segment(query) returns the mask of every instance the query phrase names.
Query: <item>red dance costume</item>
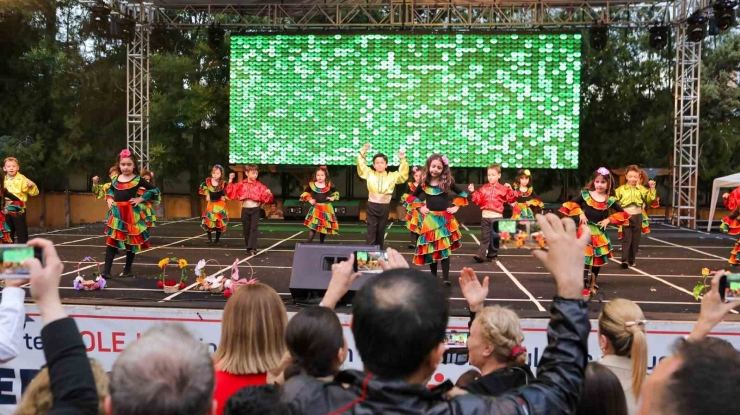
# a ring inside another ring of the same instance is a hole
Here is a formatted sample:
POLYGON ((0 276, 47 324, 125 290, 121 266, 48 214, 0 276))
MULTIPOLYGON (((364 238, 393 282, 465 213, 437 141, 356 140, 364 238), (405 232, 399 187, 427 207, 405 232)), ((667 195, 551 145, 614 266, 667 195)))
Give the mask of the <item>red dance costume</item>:
MULTIPOLYGON (((258 204, 264 204, 271 203, 274 199, 274 197, 267 187, 257 180, 252 181, 245 179, 238 183, 229 183, 226 187, 226 195, 229 199, 242 201, 243 203, 250 200, 258 204)), ((261 206, 246 207, 242 204, 241 219, 243 227, 243 234, 248 252, 256 252, 258 244, 258 224, 260 217, 261 206)))
MULTIPOLYGON (((722 219, 721 229, 722 231, 734 236, 740 235, 740 223, 737 219, 740 214, 740 186, 731 192, 728 197, 724 200, 724 204, 727 209, 731 211, 730 215, 722 219)), ((737 255, 740 253, 740 238, 735 244, 728 261, 731 264, 737 266, 740 262, 737 255)))

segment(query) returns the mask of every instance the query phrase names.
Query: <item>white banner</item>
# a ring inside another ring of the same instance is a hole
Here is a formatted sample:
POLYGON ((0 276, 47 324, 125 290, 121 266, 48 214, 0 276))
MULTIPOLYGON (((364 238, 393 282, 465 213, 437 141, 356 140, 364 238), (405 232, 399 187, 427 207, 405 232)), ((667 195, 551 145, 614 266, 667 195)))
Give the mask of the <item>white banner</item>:
MULTIPOLYGON (((118 355, 152 325, 164 322, 178 322, 183 324, 213 352, 217 347, 220 337, 222 311, 161 308, 137 308, 72 306, 65 308, 70 316, 75 318, 91 357, 98 360, 108 372, 118 355)), ((11 414, 25 388, 45 362, 40 335, 42 321, 35 306, 28 306, 24 335, 19 357, 8 363, 0 366, 0 414, 11 414)), ((652 370, 656 363, 671 352, 671 346, 677 338, 688 335, 694 322, 652 321, 648 323, 649 356, 647 369, 652 370)), ((530 363, 535 371, 547 342, 547 319, 524 319, 522 323, 530 363)), ((362 364, 356 351, 353 337, 349 325, 351 315, 339 314, 350 349, 344 368, 362 369, 362 364)), ((432 384, 436 384, 448 379, 455 381, 459 375, 470 369, 469 363, 457 364, 442 364, 433 377, 432 384)), ((712 334, 725 339, 732 343, 736 349, 740 349, 740 323, 725 323, 718 326, 712 334)), ((450 318, 448 331, 467 332, 468 318, 450 318)), ((589 337, 590 361, 601 357, 596 335, 589 337)), ((596 334, 597 322, 592 320, 592 333, 596 334)))

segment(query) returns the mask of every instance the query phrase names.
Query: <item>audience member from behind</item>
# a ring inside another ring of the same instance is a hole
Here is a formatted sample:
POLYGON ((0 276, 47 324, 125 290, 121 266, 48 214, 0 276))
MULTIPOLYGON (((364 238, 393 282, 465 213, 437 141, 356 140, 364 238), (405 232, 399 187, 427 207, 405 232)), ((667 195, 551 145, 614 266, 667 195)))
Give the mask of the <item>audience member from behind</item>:
POLYGON ((661 360, 646 381, 642 392, 642 398, 638 415, 734 415, 738 413, 738 391, 740 391, 740 353, 727 341, 706 336, 734 308, 740 305, 740 302, 725 303, 720 299, 718 287, 723 271, 718 271, 712 279, 710 290, 702 299, 699 319, 687 340, 680 339, 674 347, 674 354, 661 360))
POLYGON ((481 378, 481 373, 476 369, 471 369, 460 375, 455 384, 456 388, 463 388, 469 384, 481 378))
POLYGON ((145 415, 149 414, 166 415, 213 415, 215 409, 213 363, 206 346, 193 337, 181 324, 162 324, 150 328, 139 339, 127 346, 116 361, 110 374, 110 396, 105 402, 108 415, 145 415))
POLYGON ((224 408, 224 415, 290 415, 288 406, 280 402, 280 388, 275 385, 262 385, 260 386, 252 386, 243 388, 229 398, 224 408))
POLYGON ((300 311, 291 318, 287 326, 285 336, 286 344, 291 356, 293 365, 286 369, 285 380, 298 374, 303 374, 328 381, 332 380, 335 374, 338 373, 348 353, 348 348, 339 319, 332 310, 324 307, 309 307, 300 311))
POLYGON ((621 382, 611 370, 597 362, 589 362, 586 369, 584 388, 575 415, 628 415, 627 403, 624 390, 621 382))
MULTIPOLYGON (((37 374, 26 388, 14 415, 47 415, 52 407, 53 401, 49 372, 48 368, 45 368, 37 374)), ((109 383, 108 376, 103 367, 96 361, 90 358, 90 363, 95 381, 98 397, 98 415, 106 415, 104 403, 109 394, 109 383)))
POLYGON ((472 393, 491 396, 498 396, 505 392, 526 385, 535 378, 527 364, 527 349, 523 346, 524 336, 517 314, 511 310, 497 305, 482 308, 488 294, 489 278, 485 277, 481 285, 473 269, 463 268, 459 281, 464 296, 468 302, 471 315, 470 332, 467 345, 470 364, 479 369, 483 376, 474 382, 468 384, 464 389, 472 393))
MULTIPOLYGON (((551 304, 552 317, 548 329, 549 343, 538 366, 538 377, 527 386, 505 393, 494 399, 468 394, 449 399, 444 396, 452 386, 448 383, 431 390, 425 387, 438 366, 445 351, 444 343, 449 314, 449 300, 444 286, 429 273, 406 268, 389 270, 368 279, 356 295, 354 301, 352 327, 357 349, 365 366, 364 371, 348 370, 338 373, 332 383, 326 383, 308 376, 294 376, 284 386, 283 402, 288 402, 294 413, 307 415, 332 413, 357 414, 498 414, 565 415, 575 411, 582 387, 587 356, 587 340, 590 329, 587 305, 581 298, 583 253, 591 232, 585 228, 581 237, 577 237, 574 222, 548 215, 537 217, 550 251, 535 251, 536 255, 555 277, 558 294, 551 304)), ((333 272, 325 300, 329 297, 332 304, 345 293, 331 291, 337 287, 348 288, 354 276, 351 265, 342 262, 337 268, 347 272, 333 272)), ((396 261, 389 254, 389 264, 396 261)))
POLYGON ((599 346, 603 354, 602 358, 599 362, 613 372, 622 383, 627 402, 628 411, 630 415, 636 414, 642 386, 646 376, 648 354, 645 328, 646 322, 643 312, 637 304, 629 300, 623 299, 615 299, 606 304, 599 318, 599 346))
POLYGON ((219 346, 214 356, 216 372, 216 381, 214 398, 218 403, 217 414, 221 415, 225 404, 229 397, 244 387, 274 383, 277 377, 281 376, 283 368, 283 358, 287 353, 285 342, 285 330, 287 322, 287 313, 282 301, 273 288, 261 283, 256 283, 243 286, 237 290, 228 301, 223 314, 221 336, 219 346))
POLYGON ((64 267, 57 254, 52 242, 44 239, 32 239, 28 245, 42 249, 44 258, 44 268, 36 258, 25 261, 29 270, 31 294, 39 310, 44 326, 41 331, 41 338, 44 346, 43 350, 47 365, 53 403, 46 415, 98 415, 98 397, 95 380, 86 351, 86 347, 74 320, 68 317, 61 303, 58 289, 61 276, 64 267))

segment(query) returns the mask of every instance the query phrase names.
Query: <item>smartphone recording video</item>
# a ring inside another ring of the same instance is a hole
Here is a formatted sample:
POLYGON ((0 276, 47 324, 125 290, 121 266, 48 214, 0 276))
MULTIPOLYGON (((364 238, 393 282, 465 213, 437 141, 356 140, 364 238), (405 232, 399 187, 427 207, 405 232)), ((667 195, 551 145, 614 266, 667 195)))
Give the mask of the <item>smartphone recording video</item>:
POLYGON ((26 260, 31 259, 35 257, 42 261, 42 249, 36 248, 26 245, 17 244, 17 245, 9 244, 11 245, 0 245, 0 256, 2 260, 0 267, 0 278, 5 279, 17 278, 24 279, 29 278, 29 270, 24 264, 26 260))
POLYGON ((448 349, 463 348, 467 348, 467 342, 469 334, 468 332, 458 332, 452 331, 454 332, 446 332, 445 337, 445 347, 448 349))
POLYGON ((386 252, 380 251, 356 251, 354 254, 354 271, 362 273, 379 273, 383 271, 378 261, 382 259, 387 262, 387 256, 386 252))
POLYGON ((736 274, 725 274, 721 277, 719 285, 719 291, 721 299, 726 302, 735 301, 740 301, 740 274, 734 273, 736 274))
POLYGON ((498 221, 498 230, 500 241, 500 246, 504 249, 546 249, 547 247, 544 236, 538 223, 533 219, 528 219, 524 220, 502 220, 498 221))

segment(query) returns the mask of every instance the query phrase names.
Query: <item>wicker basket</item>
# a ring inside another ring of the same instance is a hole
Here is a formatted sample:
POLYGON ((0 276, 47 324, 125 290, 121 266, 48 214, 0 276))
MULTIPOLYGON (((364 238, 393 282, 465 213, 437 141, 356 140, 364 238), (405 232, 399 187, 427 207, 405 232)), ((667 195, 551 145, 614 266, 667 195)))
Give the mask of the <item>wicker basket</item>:
POLYGON ((182 276, 178 279, 177 278, 175 285, 171 286, 166 285, 167 279, 167 266, 171 264, 178 265, 178 259, 173 257, 174 258, 165 258, 169 261, 163 265, 165 266, 160 265, 161 273, 158 279, 162 285, 163 293, 170 294, 177 293, 180 289, 180 284, 185 282, 186 278, 186 272, 187 272, 185 268, 180 268, 182 276))
POLYGON ((163 288, 164 293, 169 294, 177 293, 180 289, 179 288, 179 284, 172 286, 166 286, 166 284, 163 288))

